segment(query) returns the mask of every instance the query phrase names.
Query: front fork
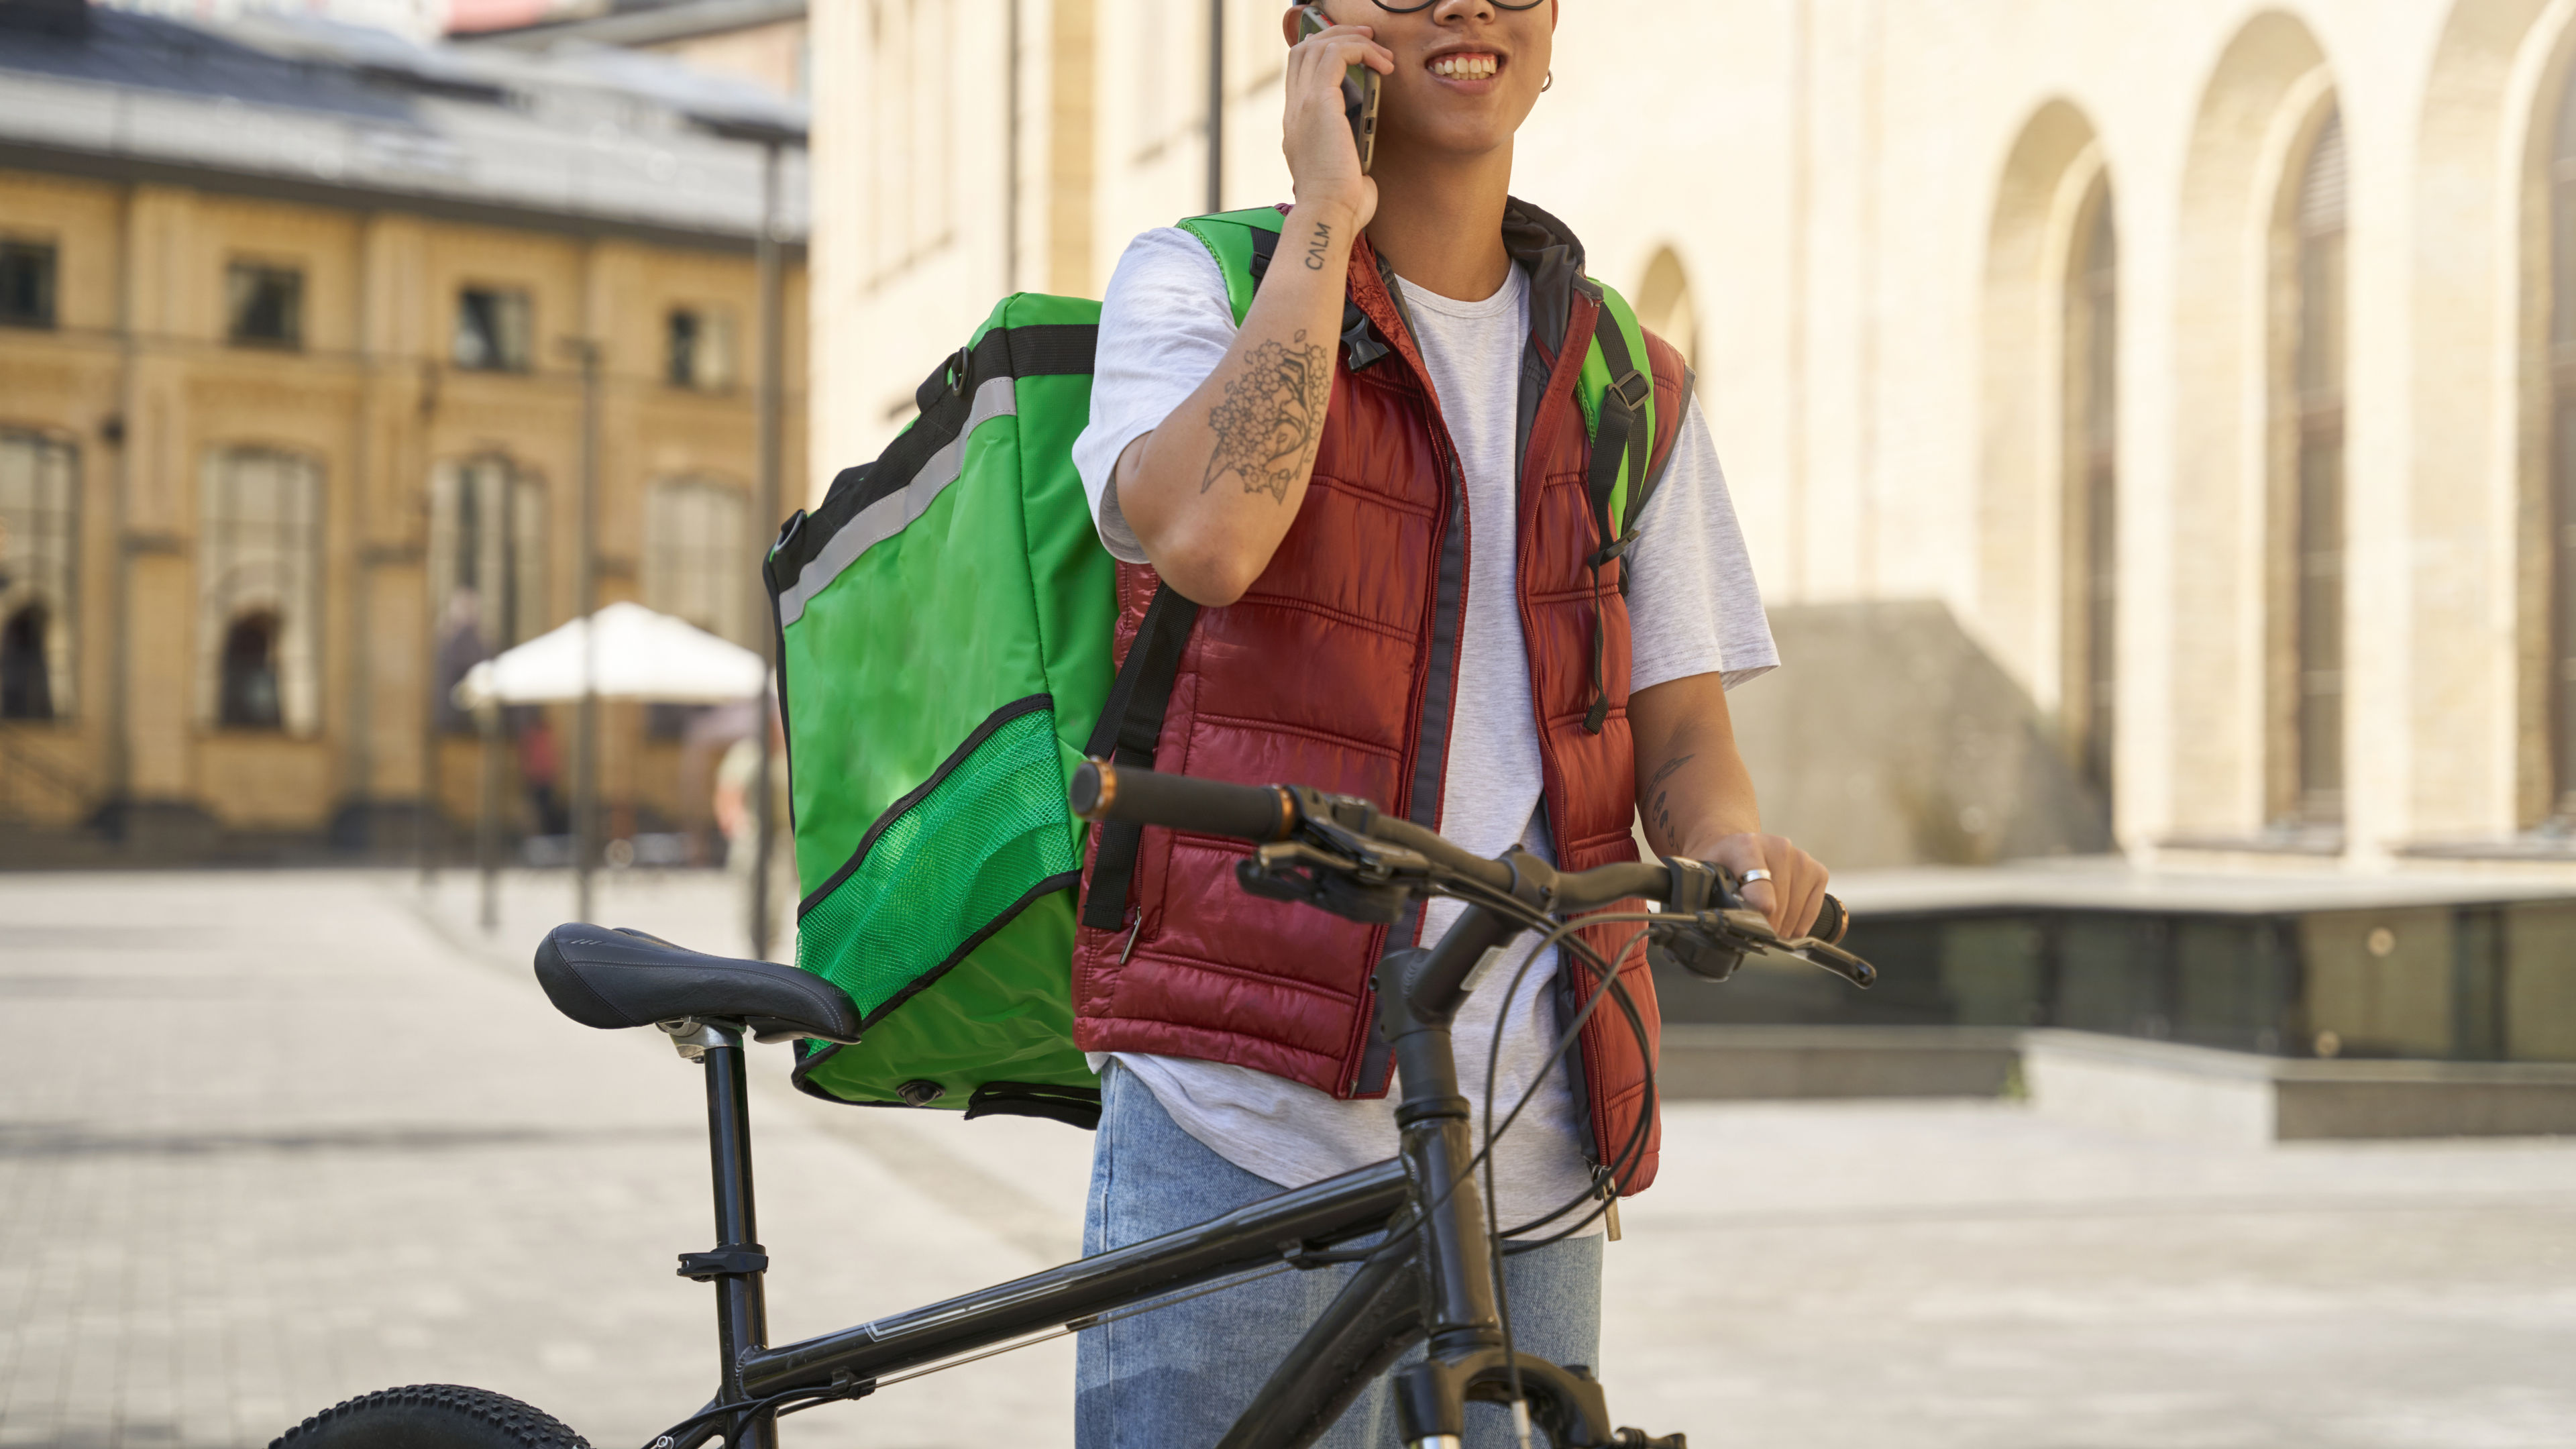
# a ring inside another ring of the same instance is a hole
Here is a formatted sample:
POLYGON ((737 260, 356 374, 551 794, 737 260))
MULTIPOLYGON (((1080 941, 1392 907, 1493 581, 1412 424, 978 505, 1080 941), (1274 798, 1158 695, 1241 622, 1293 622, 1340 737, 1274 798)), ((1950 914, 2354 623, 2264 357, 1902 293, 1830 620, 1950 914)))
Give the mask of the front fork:
POLYGON ((1682 1436, 1654 1440, 1635 1430, 1612 1430, 1601 1386, 1582 1368, 1564 1368, 1526 1353, 1506 1353, 1494 1289, 1499 1273, 1474 1172, 1469 1104, 1458 1088, 1451 1030, 1468 979, 1485 954, 1517 934, 1515 924, 1471 905, 1434 949, 1390 952, 1376 971, 1382 1024, 1394 1048, 1402 1097, 1396 1115, 1402 1135, 1401 1154, 1427 1218, 1421 1225, 1417 1254, 1428 1343, 1426 1361, 1401 1368, 1393 1377, 1400 1440, 1411 1449, 1461 1449, 1465 1403, 1471 1399, 1510 1403, 1515 1371, 1528 1417, 1561 1449, 1632 1446, 1636 1449, 1684 1449, 1682 1436))

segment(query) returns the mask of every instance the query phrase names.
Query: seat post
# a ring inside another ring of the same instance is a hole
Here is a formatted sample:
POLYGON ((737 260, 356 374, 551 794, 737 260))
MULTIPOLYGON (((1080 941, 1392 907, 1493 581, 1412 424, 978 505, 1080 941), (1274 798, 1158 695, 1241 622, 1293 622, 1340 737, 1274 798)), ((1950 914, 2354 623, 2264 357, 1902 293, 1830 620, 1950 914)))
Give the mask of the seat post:
MULTIPOLYGON (((713 1255, 684 1255, 683 1273, 690 1272, 689 1258, 698 1257, 716 1285, 723 1401, 746 1399, 741 1364, 749 1351, 766 1346, 764 1276, 767 1260, 757 1236, 745 1063, 741 1030, 729 1024, 704 1024, 697 1042, 706 1079, 716 1245, 713 1255)), ((762 1413, 734 1443, 740 1449, 774 1449, 774 1416, 762 1413)))

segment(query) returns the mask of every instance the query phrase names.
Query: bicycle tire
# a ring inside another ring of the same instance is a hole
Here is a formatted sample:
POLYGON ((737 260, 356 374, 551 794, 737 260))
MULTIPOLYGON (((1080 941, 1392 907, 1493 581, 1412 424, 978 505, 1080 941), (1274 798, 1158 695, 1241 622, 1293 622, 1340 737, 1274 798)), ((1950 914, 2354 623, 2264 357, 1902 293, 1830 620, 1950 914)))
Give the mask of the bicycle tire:
POLYGON ((465 1386, 432 1384, 387 1389, 352 1398, 312 1416, 272 1441, 269 1449, 591 1449, 584 1437, 543 1411, 497 1393, 465 1386))

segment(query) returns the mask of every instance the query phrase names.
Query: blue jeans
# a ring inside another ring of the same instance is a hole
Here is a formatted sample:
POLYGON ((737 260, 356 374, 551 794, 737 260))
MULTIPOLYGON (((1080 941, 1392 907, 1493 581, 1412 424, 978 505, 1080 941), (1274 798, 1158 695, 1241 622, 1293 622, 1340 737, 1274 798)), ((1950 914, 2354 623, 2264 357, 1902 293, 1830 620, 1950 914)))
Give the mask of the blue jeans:
MULTIPOLYGON (((1077 1347, 1077 1449, 1210 1449, 1234 1423, 1275 1369, 1357 1269, 1345 1265, 1278 1275, 1081 1332, 1077 1347)), ((1195 1224, 1283 1189, 1228 1162, 1174 1124, 1142 1081, 1112 1063, 1103 1080, 1103 1106, 1086 1217, 1084 1252, 1090 1256, 1195 1224)), ((1515 1347, 1562 1364, 1598 1365, 1602 1237, 1587 1236, 1507 1258, 1505 1271, 1515 1347)), ((1372 1384, 1318 1443, 1318 1449, 1387 1449, 1397 1443, 1394 1407, 1384 1379, 1372 1384)), ((1509 1413, 1501 1405, 1469 1404, 1466 1439, 1469 1449, 1503 1449, 1512 1442, 1509 1413)))

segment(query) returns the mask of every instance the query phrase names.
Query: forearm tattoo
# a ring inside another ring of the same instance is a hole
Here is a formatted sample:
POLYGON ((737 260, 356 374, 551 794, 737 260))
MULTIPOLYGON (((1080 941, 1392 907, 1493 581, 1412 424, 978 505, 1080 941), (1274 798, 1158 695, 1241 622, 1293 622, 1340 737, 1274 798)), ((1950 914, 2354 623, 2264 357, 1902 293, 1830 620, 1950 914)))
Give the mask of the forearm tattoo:
POLYGON ((1650 782, 1657 787, 1647 813, 1649 822, 1660 837, 1667 843, 1677 848, 1680 843, 1673 837, 1671 812, 1669 805, 1669 786, 1666 782, 1696 755, 1684 754, 1669 759, 1655 771, 1650 782))
POLYGON ((1204 494, 1225 473, 1238 476, 1246 493, 1270 493, 1283 504, 1317 438, 1328 400, 1331 374, 1330 352, 1325 346, 1306 343, 1307 333, 1300 329, 1289 344, 1265 341, 1253 350, 1238 377, 1227 383, 1223 400, 1212 409, 1208 423, 1216 441, 1201 488, 1204 494))

